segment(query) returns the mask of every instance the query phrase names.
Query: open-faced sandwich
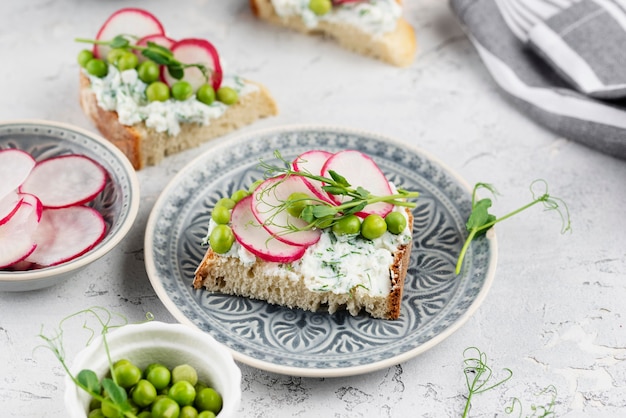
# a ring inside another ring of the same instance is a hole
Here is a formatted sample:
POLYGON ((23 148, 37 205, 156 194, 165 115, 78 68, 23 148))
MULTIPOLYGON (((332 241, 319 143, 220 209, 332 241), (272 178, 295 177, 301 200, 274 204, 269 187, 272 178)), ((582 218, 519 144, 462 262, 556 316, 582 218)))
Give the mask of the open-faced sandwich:
POLYGON ((331 313, 345 308, 354 316, 363 310, 375 318, 397 319, 400 313, 403 288, 411 251, 413 218, 410 209, 416 205, 406 199, 417 197, 417 193, 397 188, 389 182, 373 160, 359 151, 349 150, 331 153, 318 149, 301 154, 293 161, 277 166, 261 162, 269 177, 218 201, 213 209, 206 241, 210 246, 195 273, 194 288, 267 301, 274 304, 314 311, 324 307, 331 313))
POLYGON ((193 38, 175 40, 166 35, 163 26, 155 16, 142 9, 126 8, 118 11, 107 19, 94 40, 79 39, 78 41, 93 43, 93 49, 80 51, 78 59, 81 66, 80 81, 80 103, 85 112, 104 136, 124 152, 136 169, 159 163, 166 156, 199 145, 205 141, 228 133, 261 118, 277 114, 277 107, 269 92, 263 85, 223 71, 217 50, 208 40, 193 38))
POLYGON ((374 57, 391 64, 402 67, 410 65, 414 60, 416 52, 416 38, 413 28, 402 16, 402 0, 250 0, 251 9, 256 16, 277 25, 284 26, 308 34, 321 34, 336 39, 341 46, 364 55, 374 57))

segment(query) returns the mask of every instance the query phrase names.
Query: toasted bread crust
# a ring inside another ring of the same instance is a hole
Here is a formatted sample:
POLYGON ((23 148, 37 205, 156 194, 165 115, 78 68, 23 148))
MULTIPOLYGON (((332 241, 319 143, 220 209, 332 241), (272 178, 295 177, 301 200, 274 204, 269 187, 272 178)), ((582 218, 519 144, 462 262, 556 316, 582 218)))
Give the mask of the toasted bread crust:
POLYGON ((159 132, 146 126, 143 122, 131 126, 120 124, 116 111, 109 111, 102 108, 98 105, 96 97, 90 86, 89 78, 81 72, 80 77, 80 103, 83 110, 104 137, 117 146, 128 158, 136 171, 150 165, 156 165, 166 156, 197 146, 206 141, 226 134, 251 123, 258 119, 278 114, 278 108, 269 91, 261 84, 253 83, 260 88, 256 91, 242 96, 237 104, 230 106, 220 118, 212 120, 210 124, 204 125, 193 123, 182 123, 180 133, 174 136, 164 132, 159 132))
POLYGON ((377 37, 358 28, 350 25, 332 22, 322 21, 314 28, 307 27, 299 16, 282 17, 277 14, 270 0, 250 0, 250 7, 254 15, 275 25, 286 27, 307 34, 322 34, 333 38, 342 46, 357 53, 379 59, 396 66, 403 67, 411 65, 415 58, 417 47, 417 43, 413 27, 403 18, 399 19, 395 30, 387 33, 382 36, 377 37))
MULTIPOLYGON (((317 310, 326 305, 330 314, 345 308, 353 315, 357 315, 363 309, 375 318, 386 319, 397 319, 400 315, 403 290, 413 242, 400 247, 394 254, 394 260, 390 268, 391 292, 386 296, 372 296, 361 289, 349 293, 337 294, 330 291, 323 292, 309 290, 301 276, 296 280, 285 275, 268 273, 277 270, 264 268, 270 263, 257 259, 254 264, 244 265, 238 258, 220 256, 209 248, 196 270, 193 285, 196 289, 204 288, 212 292, 228 294, 266 301, 273 304, 313 311, 317 310)), ((409 228, 412 228, 413 218, 408 210, 409 216, 409 228)))

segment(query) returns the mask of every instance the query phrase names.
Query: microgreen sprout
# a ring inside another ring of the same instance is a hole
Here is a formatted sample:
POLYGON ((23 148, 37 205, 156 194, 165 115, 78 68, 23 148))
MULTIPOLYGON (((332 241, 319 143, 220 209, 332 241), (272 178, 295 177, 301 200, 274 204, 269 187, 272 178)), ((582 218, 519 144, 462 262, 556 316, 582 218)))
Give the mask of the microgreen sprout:
MULTIPOLYGON (((259 166, 263 169, 266 178, 282 175, 291 176, 299 176, 323 183, 322 190, 332 195, 345 197, 343 203, 334 205, 324 200, 312 197, 283 202, 273 208, 275 214, 288 209, 292 205, 297 204, 305 199, 306 203, 299 217, 309 224, 303 228, 289 224, 288 229, 297 230, 329 227, 341 219, 361 211, 368 205, 380 202, 390 203, 396 206, 412 208, 416 207, 416 203, 405 200, 418 197, 419 193, 398 188, 397 193, 383 196, 375 196, 361 186, 354 188, 345 177, 333 170, 329 170, 329 176, 323 176, 304 171, 295 171, 292 167, 291 163, 283 158, 278 150, 273 155, 284 164, 280 166, 271 164, 261 160, 259 166)), ((266 190, 260 193, 261 199, 264 193, 270 193, 272 190, 266 190)))
POLYGON ((198 68, 208 83, 211 76, 211 70, 201 63, 183 63, 175 59, 172 51, 168 48, 151 41, 148 41, 146 46, 134 44, 128 39, 133 39, 137 37, 126 35, 118 35, 112 39, 105 41, 80 38, 75 39, 76 42, 110 46, 112 48, 116 48, 140 51, 142 55, 160 65, 166 66, 170 75, 175 79, 180 80, 184 77, 184 69, 193 67, 198 68))
MULTIPOLYGON (((112 405, 124 417, 134 417, 126 392, 117 382, 115 374, 111 372, 111 378, 105 377, 100 381, 94 371, 87 369, 81 370, 74 376, 70 370, 65 358, 65 352, 63 344, 64 329, 68 321, 83 316, 87 316, 83 323, 82 328, 86 330, 89 335, 87 345, 91 343, 95 337, 97 332, 88 322, 89 317, 96 322, 99 327, 110 370, 114 370, 106 335, 109 330, 121 327, 128 323, 127 319, 119 314, 114 314, 102 307, 94 306, 71 314, 61 320, 58 327, 52 335, 44 335, 44 325, 38 335, 46 344, 36 347, 50 350, 59 361, 67 374, 76 385, 100 402, 104 401, 103 389, 112 405)), ((145 318, 149 321, 155 318, 151 313, 147 313, 145 318)))
MULTIPOLYGON (((556 403, 557 391, 555 385, 550 385, 540 391, 536 396, 549 396, 549 402, 545 405, 531 405, 532 415, 526 415, 526 418, 547 418, 556 416, 554 409, 556 403)), ((522 418, 523 410, 521 401, 517 398, 513 398, 511 405, 505 408, 505 412, 508 414, 512 414, 519 408, 518 417, 522 418)))
POLYGON ((548 184, 543 180, 536 180, 531 183, 530 188, 532 196, 532 201, 525 205, 499 218, 489 213, 489 209, 492 204, 492 200, 488 198, 477 200, 477 192, 481 189, 486 189, 495 196, 498 193, 492 185, 485 183, 477 183, 474 187, 472 195, 472 209, 467 221, 466 226, 469 233, 465 241, 458 258, 456 266, 456 274, 460 273, 464 258, 471 242, 474 238, 484 233, 497 223, 509 218, 539 203, 543 204, 545 210, 555 210, 560 215, 562 222, 562 227, 561 232, 564 233, 571 230, 569 211, 567 206, 562 199, 551 196, 548 192, 548 184), (539 186, 542 190, 538 193, 533 189, 539 186))
POLYGON ((475 347, 468 347, 463 351, 464 359, 464 371, 468 393, 465 406, 462 417, 464 418, 468 417, 471 406, 472 396, 491 390, 501 385, 510 379, 513 374, 511 370, 507 368, 503 369, 506 374, 505 377, 493 383, 489 380, 493 377, 493 371, 487 363, 487 355, 479 349, 475 347))

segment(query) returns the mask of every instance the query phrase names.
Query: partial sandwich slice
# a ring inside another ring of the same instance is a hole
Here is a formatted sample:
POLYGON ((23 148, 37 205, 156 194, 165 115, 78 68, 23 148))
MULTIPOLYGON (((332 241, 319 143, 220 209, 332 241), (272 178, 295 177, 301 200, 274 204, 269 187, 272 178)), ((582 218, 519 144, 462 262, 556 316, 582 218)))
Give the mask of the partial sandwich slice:
POLYGON ((401 15, 401 0, 332 0, 321 0, 330 5, 328 10, 314 11, 316 0, 312 0, 308 3, 282 0, 250 0, 250 6, 255 16, 276 25, 286 27, 307 34, 320 34, 334 39, 343 47, 357 53, 375 58, 396 66, 403 67, 410 66, 416 57, 417 43, 414 29, 401 15))
POLYGON ((410 210, 415 204, 406 200, 419 194, 393 187, 371 158, 356 150, 346 150, 332 154, 322 150, 312 150, 297 157, 288 169, 263 165, 276 175, 256 184, 247 195, 236 202, 225 198, 214 207, 206 241, 210 245, 196 271, 193 286, 198 289, 261 300, 273 304, 313 311, 327 310, 331 314, 343 309, 356 316, 363 310, 374 318, 395 319, 400 317, 402 296, 412 245, 413 216, 410 210))
POLYGON ((231 132, 262 118, 278 114, 277 106, 269 91, 261 84, 224 71, 217 50, 208 40, 193 38, 176 40, 166 35, 160 22, 150 13, 142 9, 126 8, 113 14, 99 31, 95 43, 92 51, 84 50, 79 54, 80 72, 80 103, 85 113, 104 136, 124 152, 136 169, 158 164, 164 157, 199 145, 204 142, 231 132))

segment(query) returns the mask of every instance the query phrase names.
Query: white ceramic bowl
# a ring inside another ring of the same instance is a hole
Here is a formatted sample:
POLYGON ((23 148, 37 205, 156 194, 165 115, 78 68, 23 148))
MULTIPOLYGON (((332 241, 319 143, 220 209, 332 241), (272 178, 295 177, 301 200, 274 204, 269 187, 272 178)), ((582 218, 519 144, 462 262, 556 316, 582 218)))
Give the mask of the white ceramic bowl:
POLYGON ((125 155, 116 147, 104 138, 82 129, 70 125, 47 121, 32 120, 0 122, 0 149, 13 148, 23 150, 29 153, 37 160, 72 153, 86 155, 101 164, 108 172, 109 178, 103 192, 90 204, 102 214, 107 225, 106 235, 100 243, 82 256, 56 266, 28 271, 0 271, 0 291, 24 291, 38 289, 54 285, 65 280, 78 271, 107 253, 117 245, 127 233, 133 224, 139 208, 139 185, 135 171, 125 155))
MULTIPOLYGON (((169 324, 155 321, 134 325, 126 325, 106 335, 112 360, 128 359, 142 369, 151 363, 158 362, 171 368, 184 363, 191 365, 197 370, 199 380, 214 388, 223 397, 223 406, 217 418, 227 418, 236 416, 241 401, 241 372, 228 349, 206 333, 182 324, 169 324)), ((86 348, 79 353, 70 369, 75 376, 82 369, 92 369, 101 379, 110 370, 104 347, 102 337, 98 337, 86 348)), ((66 380, 65 401, 66 409, 70 418, 86 418, 90 399, 90 395, 75 386, 68 376, 66 380)))

